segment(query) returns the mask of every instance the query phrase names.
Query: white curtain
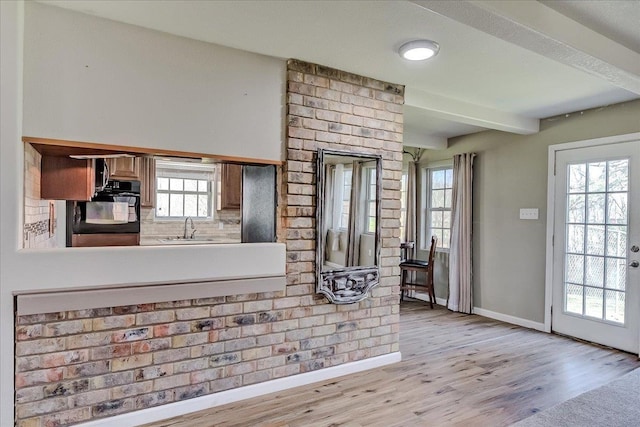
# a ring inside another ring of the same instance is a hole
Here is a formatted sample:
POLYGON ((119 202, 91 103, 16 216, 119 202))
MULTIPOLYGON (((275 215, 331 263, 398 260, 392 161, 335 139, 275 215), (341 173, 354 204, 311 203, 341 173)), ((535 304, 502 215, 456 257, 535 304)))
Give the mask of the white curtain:
POLYGON ((467 153, 454 156, 453 175, 452 218, 451 240, 449 266, 449 297, 446 306, 451 310, 471 314, 473 306, 472 283, 472 193, 473 171, 473 160, 476 155, 475 153, 467 153))
POLYGON ((332 218, 332 223, 331 228, 339 228, 341 223, 342 211, 343 207, 344 183, 344 164, 336 164, 334 170, 333 180, 332 187, 333 185, 332 218))
POLYGON ((349 216, 347 258, 346 267, 358 265, 359 257, 359 239, 362 228, 362 217, 357 213, 362 211, 359 207, 361 204, 362 170, 362 162, 354 160, 352 168, 352 177, 349 216))
POLYGON ((325 183, 324 196, 325 206, 323 230, 326 236, 327 231, 334 228, 335 219, 334 205, 335 207, 334 180, 335 166, 331 165, 325 165, 325 183))

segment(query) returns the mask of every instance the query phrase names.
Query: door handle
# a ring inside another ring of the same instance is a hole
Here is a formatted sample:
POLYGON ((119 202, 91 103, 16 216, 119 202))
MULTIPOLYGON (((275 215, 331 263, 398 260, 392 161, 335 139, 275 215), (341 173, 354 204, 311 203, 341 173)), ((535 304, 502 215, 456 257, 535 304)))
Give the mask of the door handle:
POLYGON ((636 260, 629 262, 629 266, 633 268, 638 268, 640 266, 640 262, 636 260))
POLYGON ((630 249, 632 253, 633 252, 636 253, 640 251, 640 248, 636 245, 632 245, 630 249))

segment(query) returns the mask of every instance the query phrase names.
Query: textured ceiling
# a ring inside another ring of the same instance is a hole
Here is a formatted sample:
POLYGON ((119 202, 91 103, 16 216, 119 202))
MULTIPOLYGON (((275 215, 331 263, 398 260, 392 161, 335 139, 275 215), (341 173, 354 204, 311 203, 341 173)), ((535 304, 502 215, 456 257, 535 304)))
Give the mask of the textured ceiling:
POLYGON ((623 45, 636 52, 640 52, 640 8, 637 1, 631 0, 619 0, 614 2, 598 0, 540 0, 543 4, 563 14, 605 36, 623 45))

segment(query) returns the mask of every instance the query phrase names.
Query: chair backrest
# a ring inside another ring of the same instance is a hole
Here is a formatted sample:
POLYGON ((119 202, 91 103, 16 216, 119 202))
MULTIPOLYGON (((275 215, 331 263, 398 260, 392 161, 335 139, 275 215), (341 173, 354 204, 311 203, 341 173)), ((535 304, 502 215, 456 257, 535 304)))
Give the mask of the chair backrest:
POLYGON ((431 239, 431 243, 430 248, 428 261, 431 265, 434 259, 437 243, 437 238, 434 234, 431 239))
POLYGON ((400 262, 413 258, 413 252, 415 244, 413 241, 406 241, 408 242, 403 242, 400 244, 401 252, 401 258, 400 262))
POLYGON ((437 243, 437 238, 436 236, 432 236, 431 240, 431 244, 429 252, 428 265, 428 272, 429 278, 432 282, 433 284, 434 261, 437 243))

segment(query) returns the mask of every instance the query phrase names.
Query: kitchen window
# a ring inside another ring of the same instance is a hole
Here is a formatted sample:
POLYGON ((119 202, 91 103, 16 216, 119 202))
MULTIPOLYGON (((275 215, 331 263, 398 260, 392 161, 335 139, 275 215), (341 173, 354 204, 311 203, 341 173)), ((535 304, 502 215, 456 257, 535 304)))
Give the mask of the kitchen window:
POLYGON ((155 217, 163 219, 184 219, 188 217, 199 218, 213 218, 214 204, 213 190, 215 186, 216 169, 215 165, 184 161, 164 160, 157 160, 156 165, 156 200, 155 217))
POLYGON ((426 207, 424 213, 424 238, 422 239, 423 249, 427 249, 432 235, 437 237, 437 249, 448 251, 450 245, 452 197, 452 191, 453 169, 450 165, 442 167, 430 168, 425 169, 426 183, 426 207))

